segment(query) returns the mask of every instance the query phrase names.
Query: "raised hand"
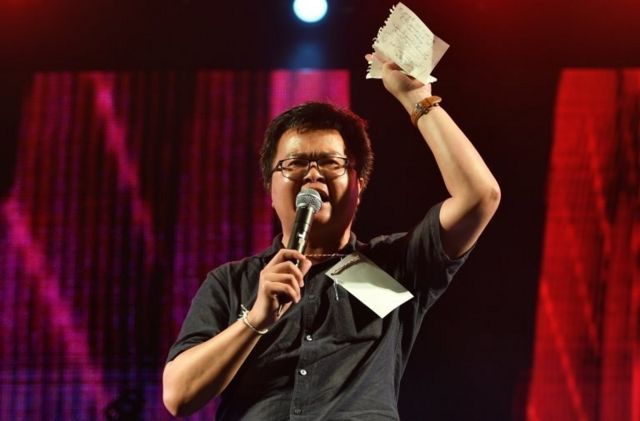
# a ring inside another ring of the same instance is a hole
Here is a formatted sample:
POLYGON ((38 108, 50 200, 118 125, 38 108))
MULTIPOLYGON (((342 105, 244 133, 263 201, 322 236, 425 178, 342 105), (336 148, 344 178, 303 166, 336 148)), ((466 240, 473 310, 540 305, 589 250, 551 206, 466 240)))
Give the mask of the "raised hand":
POLYGON ((365 59, 369 62, 376 61, 382 65, 382 78, 384 86, 407 110, 410 114, 416 103, 423 99, 431 96, 431 84, 426 85, 414 78, 404 72, 398 65, 391 61, 384 59, 374 53, 365 55, 365 59))

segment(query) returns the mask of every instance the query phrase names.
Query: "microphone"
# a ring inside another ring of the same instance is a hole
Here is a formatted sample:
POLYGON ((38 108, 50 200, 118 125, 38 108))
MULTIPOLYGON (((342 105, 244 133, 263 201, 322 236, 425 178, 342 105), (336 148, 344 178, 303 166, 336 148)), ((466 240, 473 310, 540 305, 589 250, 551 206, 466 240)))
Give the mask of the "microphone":
MULTIPOLYGON (((304 188, 296 195, 296 214, 295 219, 290 236, 287 248, 296 250, 303 254, 305 249, 308 235, 314 214, 320 209, 322 202, 320 195, 316 190, 308 188, 304 188)), ((292 300, 284 294, 278 294, 278 300, 280 304, 279 313, 284 305, 292 300)), ((298 267, 300 262, 294 258, 293 263, 298 267)))
MULTIPOLYGON (((322 200, 319 193, 315 190, 310 188, 305 188, 300 191, 296 197, 296 214, 295 219, 287 248, 296 250, 303 254, 305 249, 308 235, 314 214, 319 210, 322 205, 322 200)), ((298 264, 297 260, 295 263, 298 264)))

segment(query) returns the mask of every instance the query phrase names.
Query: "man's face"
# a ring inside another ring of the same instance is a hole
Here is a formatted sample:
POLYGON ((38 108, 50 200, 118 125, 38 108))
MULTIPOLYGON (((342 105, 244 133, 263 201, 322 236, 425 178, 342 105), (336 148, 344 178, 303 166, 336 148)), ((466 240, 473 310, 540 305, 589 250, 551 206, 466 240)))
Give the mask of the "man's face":
MULTIPOLYGON (((283 232, 287 239, 295 218, 295 200, 298 193, 302 188, 312 188, 318 191, 323 201, 321 208, 314 216, 314 220, 310 234, 311 241, 340 238, 350 229, 359 201, 361 182, 357 177, 355 170, 349 169, 341 176, 329 180, 324 177, 314 163, 302 180, 295 181, 284 177, 280 171, 274 172, 271 179, 271 190, 272 204, 280 220, 283 232)), ((272 167, 275 167, 279 160, 295 157, 310 159, 315 159, 327 156, 335 156, 346 157, 345 144, 339 132, 335 130, 318 130, 303 132, 295 130, 287 130, 279 140, 272 167)))

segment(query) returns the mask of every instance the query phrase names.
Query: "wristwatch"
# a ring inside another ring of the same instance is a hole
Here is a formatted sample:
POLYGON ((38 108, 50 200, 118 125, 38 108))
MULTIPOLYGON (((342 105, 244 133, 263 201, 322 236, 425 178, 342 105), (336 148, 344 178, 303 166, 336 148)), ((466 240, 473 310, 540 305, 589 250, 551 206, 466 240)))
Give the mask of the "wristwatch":
POLYGON ((431 109, 439 104, 442 100, 442 98, 437 96, 430 96, 416 103, 415 108, 411 115, 411 121, 413 125, 417 127, 417 124, 420 117, 429 113, 431 109))

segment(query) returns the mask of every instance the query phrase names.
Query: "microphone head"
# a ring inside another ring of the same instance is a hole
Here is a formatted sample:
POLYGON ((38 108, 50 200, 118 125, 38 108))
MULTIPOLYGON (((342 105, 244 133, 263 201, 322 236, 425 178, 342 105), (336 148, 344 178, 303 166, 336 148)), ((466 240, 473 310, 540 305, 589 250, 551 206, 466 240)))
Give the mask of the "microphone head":
POLYGON ((322 200, 320 194, 316 190, 309 188, 304 188, 296 195, 296 209, 303 207, 307 207, 311 208, 314 214, 319 210, 322 205, 322 200))

